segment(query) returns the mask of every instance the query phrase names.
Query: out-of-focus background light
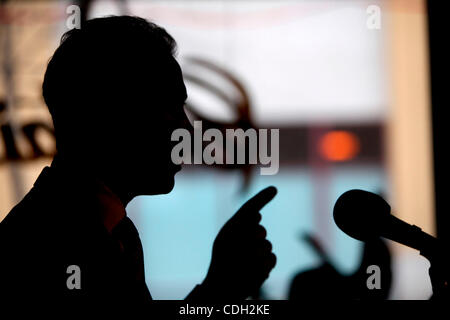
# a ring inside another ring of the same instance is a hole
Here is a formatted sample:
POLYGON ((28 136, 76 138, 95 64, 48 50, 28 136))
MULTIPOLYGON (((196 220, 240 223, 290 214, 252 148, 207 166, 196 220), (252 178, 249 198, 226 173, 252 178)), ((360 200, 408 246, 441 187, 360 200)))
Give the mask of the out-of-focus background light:
POLYGON ((332 131, 325 134, 321 139, 319 147, 322 155, 324 158, 330 161, 347 161, 352 160, 356 156, 360 149, 359 145, 359 141, 357 136, 350 132, 342 131, 332 131))

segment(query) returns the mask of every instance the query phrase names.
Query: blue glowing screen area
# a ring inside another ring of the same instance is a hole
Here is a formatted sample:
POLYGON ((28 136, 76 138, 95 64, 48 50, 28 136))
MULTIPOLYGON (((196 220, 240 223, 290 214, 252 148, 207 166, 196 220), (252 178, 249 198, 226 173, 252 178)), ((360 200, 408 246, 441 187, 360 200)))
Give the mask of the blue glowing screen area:
POLYGON ((179 173, 176 177, 176 185, 173 191, 167 195, 141 197, 134 200, 126 209, 139 230, 144 249, 147 284, 155 299, 183 299, 196 284, 200 283, 206 274, 209 265, 212 246, 215 237, 221 227, 234 213, 244 201, 266 186, 273 185, 278 188, 278 194, 262 211, 262 223, 268 231, 268 239, 273 243, 273 250, 277 257, 277 264, 263 287, 265 297, 271 299, 286 299, 292 277, 299 271, 314 267, 320 262, 314 251, 301 238, 303 231, 317 235, 340 271, 344 273, 352 272, 359 265, 360 253, 360 243, 343 234, 332 222, 332 211, 334 203, 340 194, 351 188, 359 188, 377 192, 386 188, 384 169, 376 166, 363 166, 358 167, 333 169, 328 173, 327 192, 328 196, 320 204, 320 208, 326 213, 319 217, 315 212, 316 204, 313 195, 315 186, 312 172, 307 169, 297 168, 281 168, 279 174, 272 176, 262 176, 255 174, 248 191, 242 193, 242 176, 238 173, 225 173, 213 170, 193 170, 179 173), (327 232, 318 233, 319 229, 327 232))

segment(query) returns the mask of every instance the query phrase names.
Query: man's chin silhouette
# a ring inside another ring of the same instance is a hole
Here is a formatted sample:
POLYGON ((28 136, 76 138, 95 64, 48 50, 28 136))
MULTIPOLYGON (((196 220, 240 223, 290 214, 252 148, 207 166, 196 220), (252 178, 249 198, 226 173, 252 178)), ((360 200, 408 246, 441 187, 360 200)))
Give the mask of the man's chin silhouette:
MULTIPOLYGON (((126 303, 145 303, 152 299, 145 282, 142 249, 138 233, 131 220, 126 217, 125 207, 136 196, 170 193, 174 186, 174 176, 181 168, 170 159, 172 147, 171 134, 176 128, 192 129, 184 111, 184 103, 187 97, 181 69, 174 57, 176 42, 165 30, 141 18, 125 16, 90 19, 80 28, 67 32, 48 64, 43 83, 43 96, 51 114, 55 129, 57 154, 51 166, 44 169, 31 190, 0 224, 1 291, 9 300, 25 302, 36 301, 92 302, 122 305, 126 303)), ((211 264, 205 280, 192 291, 187 298, 200 300, 243 299, 257 291, 276 263, 270 242, 266 240, 266 231, 260 224, 260 209, 275 196, 276 189, 270 186, 245 204, 224 226, 214 242, 211 264)))

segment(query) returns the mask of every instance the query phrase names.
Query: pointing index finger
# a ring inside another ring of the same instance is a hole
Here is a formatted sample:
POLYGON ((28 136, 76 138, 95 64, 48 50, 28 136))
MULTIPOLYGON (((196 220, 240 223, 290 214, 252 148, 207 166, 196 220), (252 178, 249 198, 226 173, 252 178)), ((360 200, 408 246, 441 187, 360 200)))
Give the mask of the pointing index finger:
POLYGON ((258 212, 269 202, 274 198, 277 193, 277 189, 273 186, 269 186, 261 191, 253 197, 246 202, 241 208, 240 211, 254 211, 258 212))

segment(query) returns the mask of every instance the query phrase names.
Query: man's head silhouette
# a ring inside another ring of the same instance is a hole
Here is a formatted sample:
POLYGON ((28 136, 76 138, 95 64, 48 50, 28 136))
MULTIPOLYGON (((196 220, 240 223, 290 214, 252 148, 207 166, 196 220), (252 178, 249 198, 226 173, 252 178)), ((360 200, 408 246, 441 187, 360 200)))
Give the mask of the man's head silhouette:
POLYGON ((89 20, 83 24, 81 29, 74 29, 64 34, 60 45, 49 62, 43 84, 43 96, 52 116, 55 129, 58 161, 92 172, 126 202, 138 195, 168 193, 173 188, 175 172, 180 168, 173 164, 170 157, 172 146, 170 136, 174 129, 187 126, 188 122, 183 107, 187 96, 180 67, 174 58, 176 44, 173 38, 163 29, 141 18, 126 16, 114 16, 89 20))

